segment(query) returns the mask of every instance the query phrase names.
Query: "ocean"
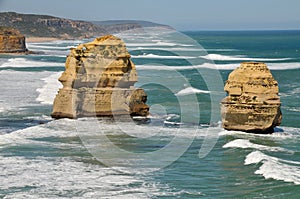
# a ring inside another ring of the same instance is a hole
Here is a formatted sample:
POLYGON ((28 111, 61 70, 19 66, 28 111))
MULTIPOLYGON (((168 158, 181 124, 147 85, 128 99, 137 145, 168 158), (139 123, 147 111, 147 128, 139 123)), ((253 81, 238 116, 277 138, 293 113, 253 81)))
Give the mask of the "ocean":
POLYGON ((0 55, 0 198, 175 198, 300 198, 300 31, 208 31, 178 32, 170 30, 151 29, 145 31, 129 32, 117 34, 125 41, 137 69, 139 80, 136 84, 147 92, 151 115, 147 119, 138 117, 124 121, 113 121, 107 118, 89 118, 53 120, 50 116, 54 97, 62 85, 57 80, 64 70, 64 62, 70 48, 89 40, 65 40, 27 44, 28 50, 44 52, 43 54, 21 55, 0 55), (219 103, 226 94, 222 89, 231 71, 246 61, 266 62, 278 84, 282 105, 283 121, 273 134, 261 135, 221 129, 219 103))

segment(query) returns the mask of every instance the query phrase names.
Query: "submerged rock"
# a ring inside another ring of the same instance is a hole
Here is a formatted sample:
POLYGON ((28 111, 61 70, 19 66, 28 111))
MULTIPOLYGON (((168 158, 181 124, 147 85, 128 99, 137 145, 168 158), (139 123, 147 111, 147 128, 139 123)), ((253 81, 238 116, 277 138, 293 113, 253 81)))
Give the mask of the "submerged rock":
POLYGON ((228 94, 228 96, 222 100, 221 105, 222 118, 223 128, 230 130, 237 130, 258 133, 269 133, 273 132, 274 127, 280 125, 282 117, 280 107, 281 103, 278 94, 279 90, 277 81, 273 77, 270 71, 265 63, 248 62, 250 63, 242 63, 240 67, 234 70, 229 76, 224 89, 228 94))
POLYGON ((51 115, 54 118, 72 118, 90 116, 112 116, 117 115, 148 116, 149 107, 145 103, 147 100, 147 96, 143 89, 137 89, 133 87, 137 80, 137 74, 135 66, 131 59, 123 41, 115 36, 108 35, 103 37, 97 38, 92 42, 79 45, 77 48, 73 48, 67 58, 65 65, 66 69, 58 80, 64 85, 59 91, 54 101, 53 107, 53 111, 51 115))
POLYGON ((0 27, 0 53, 23 53, 28 52, 25 41, 25 36, 20 33, 17 29, 5 27, 0 27))

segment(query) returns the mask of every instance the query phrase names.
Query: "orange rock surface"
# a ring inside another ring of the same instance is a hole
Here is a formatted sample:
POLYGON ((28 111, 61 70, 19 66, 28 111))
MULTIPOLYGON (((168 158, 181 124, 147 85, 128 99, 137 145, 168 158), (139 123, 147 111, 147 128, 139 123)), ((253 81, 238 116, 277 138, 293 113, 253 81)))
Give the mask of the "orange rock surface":
POLYGON ((25 41, 25 36, 22 35, 18 30, 11 28, 4 27, 0 27, 0 53, 23 53, 27 51, 25 41))
POLYGON ((65 65, 66 69, 58 80, 64 85, 59 91, 54 101, 53 108, 52 117, 57 118, 74 118, 82 116, 98 116, 129 115, 148 116, 149 107, 145 104, 147 96, 143 89, 137 89, 133 87, 137 80, 137 74, 135 66, 131 59, 124 42, 120 39, 112 35, 108 35, 103 37, 97 38, 92 42, 79 45, 77 48, 73 48, 67 58, 65 65))
POLYGON ((224 89, 229 95, 225 98, 224 98, 221 104, 222 119, 223 127, 228 130, 237 130, 258 133, 268 133, 273 132, 273 127, 280 125, 282 117, 280 107, 281 103, 278 94, 279 90, 277 81, 273 77, 266 64, 253 62, 241 63, 241 66, 233 71, 229 76, 224 89))

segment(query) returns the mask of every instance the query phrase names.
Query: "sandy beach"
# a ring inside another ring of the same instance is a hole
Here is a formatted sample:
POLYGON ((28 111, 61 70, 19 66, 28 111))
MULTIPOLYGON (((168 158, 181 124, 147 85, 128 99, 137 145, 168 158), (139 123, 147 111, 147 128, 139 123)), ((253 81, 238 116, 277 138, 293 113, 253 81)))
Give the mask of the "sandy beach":
POLYGON ((62 40, 61 38, 47 37, 27 37, 26 39, 26 43, 30 43, 43 42, 47 42, 51 41, 62 40))

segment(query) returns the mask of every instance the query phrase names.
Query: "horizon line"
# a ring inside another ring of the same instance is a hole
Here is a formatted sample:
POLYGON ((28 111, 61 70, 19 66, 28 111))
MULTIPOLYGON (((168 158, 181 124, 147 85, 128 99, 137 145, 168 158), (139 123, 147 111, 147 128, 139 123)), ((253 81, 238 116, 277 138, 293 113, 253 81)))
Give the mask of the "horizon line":
POLYGON ((71 17, 61 16, 57 16, 53 14, 30 13, 25 13, 14 11, 0 11, 0 13, 12 13, 28 15, 43 15, 53 17, 62 18, 72 20, 81 21, 92 22, 119 21, 139 21, 155 23, 160 25, 164 25, 169 26, 177 31, 184 32, 191 32, 200 31, 207 32, 211 31, 220 32, 230 32, 239 31, 243 32, 250 31, 300 31, 300 28, 269 28, 265 29, 257 28, 242 28, 222 29, 215 28, 207 29, 200 29, 190 28, 192 29, 186 28, 176 28, 176 25, 174 26, 167 24, 163 22, 158 22, 145 19, 112 19, 102 20, 82 19, 79 18, 77 19, 71 17))

